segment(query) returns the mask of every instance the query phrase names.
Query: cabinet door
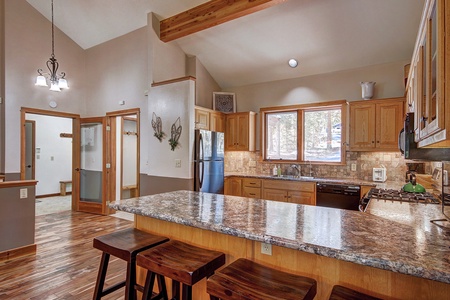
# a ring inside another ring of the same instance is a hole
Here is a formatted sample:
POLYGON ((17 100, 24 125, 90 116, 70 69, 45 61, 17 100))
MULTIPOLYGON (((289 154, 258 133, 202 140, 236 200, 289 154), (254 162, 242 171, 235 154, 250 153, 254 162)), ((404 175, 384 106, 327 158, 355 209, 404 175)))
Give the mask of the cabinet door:
POLYGON ((371 103, 372 104, 360 104, 350 105, 350 150, 371 150, 375 148, 375 117, 376 109, 375 104, 371 103))
POLYGON ((315 194, 310 192, 290 191, 288 191, 288 202, 292 203, 301 204, 312 205, 316 205, 315 200, 315 194))
POLYGON ((217 113, 211 112, 210 115, 210 130, 212 131, 221 132, 225 132, 225 118, 222 113, 217 113))
POLYGON ((376 148, 383 150, 398 150, 398 136, 400 131, 403 126, 403 108, 404 104, 403 101, 399 101, 395 102, 390 101, 386 103, 380 103, 376 105, 376 148))
POLYGON ((210 115, 208 111, 203 110, 195 108, 195 128, 198 129, 204 129, 209 130, 209 119, 210 115))
POLYGON ((278 201, 287 202, 287 192, 284 190, 272 189, 268 189, 264 188, 262 198, 266 200, 273 200, 278 201))
POLYGON ((242 195, 242 182, 241 178, 233 177, 229 178, 226 178, 224 182, 224 193, 225 195, 240 196, 242 195))
POLYGON ((226 121, 225 142, 225 150, 235 150, 237 145, 237 138, 236 134, 238 127, 238 121, 237 116, 226 116, 226 121))
POLYGON ((248 114, 244 114, 242 115, 238 115, 237 118, 238 122, 236 136, 237 134, 237 145, 236 149, 239 150, 244 151, 249 149, 249 116, 248 114))

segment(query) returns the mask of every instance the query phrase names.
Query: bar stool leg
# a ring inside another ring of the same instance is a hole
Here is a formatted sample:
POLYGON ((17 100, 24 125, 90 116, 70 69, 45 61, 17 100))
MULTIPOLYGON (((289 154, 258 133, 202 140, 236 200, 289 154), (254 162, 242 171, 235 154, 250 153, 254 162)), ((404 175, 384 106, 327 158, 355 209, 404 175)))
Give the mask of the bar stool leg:
POLYGON ((220 298, 210 295, 210 300, 220 300, 220 298))
POLYGON ((184 284, 182 284, 182 299, 185 300, 192 300, 192 286, 184 284))
POLYGON ((127 273, 126 277, 125 296, 125 300, 133 300, 137 299, 137 293, 135 288, 136 274, 136 268, 135 261, 133 261, 127 263, 127 273))
POLYGON ((107 253, 103 252, 101 260, 98 274, 93 298, 95 300, 100 300, 102 296, 103 289, 107 271, 110 255, 107 253))
POLYGON ((177 280, 172 280, 172 299, 180 300, 180 282, 176 281, 177 280))
POLYGON ((147 271, 146 279, 144 289, 142 298, 143 300, 147 300, 151 299, 152 293, 155 277, 155 273, 151 272, 152 271, 147 271))
POLYGON ((165 280, 164 276, 158 274, 155 276, 157 276, 159 291, 160 291, 159 296, 157 299, 160 299, 169 300, 167 294, 167 290, 165 282, 165 280))

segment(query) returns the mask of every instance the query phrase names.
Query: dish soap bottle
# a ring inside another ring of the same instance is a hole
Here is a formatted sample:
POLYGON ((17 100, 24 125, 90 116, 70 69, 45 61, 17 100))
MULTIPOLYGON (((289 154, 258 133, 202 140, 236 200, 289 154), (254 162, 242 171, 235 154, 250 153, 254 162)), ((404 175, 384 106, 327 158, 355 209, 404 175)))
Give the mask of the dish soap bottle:
POLYGON ((280 177, 281 175, 281 165, 278 165, 277 170, 277 176, 280 177))
POLYGON ((272 175, 275 176, 277 176, 278 172, 277 170, 277 166, 275 164, 272 171, 272 175))

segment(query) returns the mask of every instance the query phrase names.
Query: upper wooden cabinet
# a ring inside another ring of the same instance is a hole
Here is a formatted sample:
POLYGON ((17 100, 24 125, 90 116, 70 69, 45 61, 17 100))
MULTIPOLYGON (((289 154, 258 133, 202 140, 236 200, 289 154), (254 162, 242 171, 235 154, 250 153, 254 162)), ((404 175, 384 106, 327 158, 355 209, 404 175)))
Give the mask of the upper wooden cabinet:
POLYGON ((225 118, 223 113, 205 108, 196 106, 195 109, 195 129, 202 129, 214 131, 219 132, 225 132, 225 118))
POLYGON ((398 151, 398 136, 400 131, 403 126, 403 118, 404 98, 389 98, 391 99, 369 100, 350 102, 350 151, 398 151))
POLYGON ((226 114, 225 146, 225 151, 254 151, 256 143, 256 112, 242 112, 239 113, 226 114))
POLYGON ((450 85, 445 83, 449 79, 450 63, 449 65, 450 53, 450 43, 449 39, 450 25, 450 6, 446 0, 427 0, 425 6, 412 59, 406 87, 406 91, 408 107, 408 111, 414 112, 415 118, 415 139, 418 143, 419 147, 431 146, 432 147, 450 147, 450 100, 447 100, 450 90, 450 85))

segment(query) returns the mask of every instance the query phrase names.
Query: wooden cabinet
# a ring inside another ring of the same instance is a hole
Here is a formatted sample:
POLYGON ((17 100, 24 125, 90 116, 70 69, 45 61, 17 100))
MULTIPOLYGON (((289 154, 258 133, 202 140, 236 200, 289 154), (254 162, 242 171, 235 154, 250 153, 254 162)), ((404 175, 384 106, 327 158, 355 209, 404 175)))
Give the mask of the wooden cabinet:
POLYGON ((224 181, 224 195, 241 196, 242 194, 242 178, 238 177, 226 177, 224 181))
POLYGON ((251 178, 243 178, 242 181, 242 196, 246 197, 255 198, 261 198, 261 179, 251 178))
POLYGON ((448 62, 450 58, 448 32, 450 32, 450 7, 446 0, 430 0, 426 2, 411 63, 406 90, 408 102, 408 110, 415 113, 415 139, 419 147, 431 146, 432 147, 450 147, 450 103, 447 99, 450 91, 450 85, 445 82, 449 80, 450 65, 448 62))
POLYGON ((195 109, 195 129, 202 129, 214 131, 219 132, 225 132, 225 118, 223 113, 215 111, 209 109, 196 106, 195 109))
POLYGON ((287 202, 299 204, 316 205, 315 188, 315 182, 285 181, 281 180, 269 180, 263 180, 262 197, 263 199, 287 202))
POLYGON ((403 120, 404 98, 392 98, 388 99, 357 101, 350 103, 350 151, 398 151, 398 135, 403 125, 403 120))
POLYGON ((214 112, 210 112, 210 130, 212 131, 221 132, 225 132, 225 117, 223 113, 212 111, 214 112))
POLYGON ((243 112, 241 113, 226 114, 225 146, 225 151, 254 151, 256 144, 256 112, 243 112))

